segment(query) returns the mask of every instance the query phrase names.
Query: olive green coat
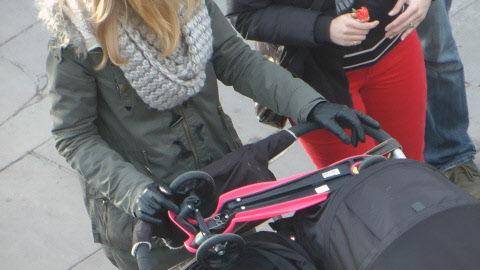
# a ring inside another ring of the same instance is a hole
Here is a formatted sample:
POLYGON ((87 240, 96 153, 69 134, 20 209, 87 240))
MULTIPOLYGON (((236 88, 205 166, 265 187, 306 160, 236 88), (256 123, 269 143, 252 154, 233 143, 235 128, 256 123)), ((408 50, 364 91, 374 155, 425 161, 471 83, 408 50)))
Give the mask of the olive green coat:
POLYGON ((77 56, 73 45, 60 49, 51 48, 47 64, 50 94, 52 102, 51 113, 53 121, 52 131, 58 151, 81 176, 86 206, 92 221, 94 240, 120 249, 130 249, 134 221, 133 214, 135 200, 145 186, 155 181, 171 182, 175 177, 184 172, 201 168, 242 145, 228 116, 223 112, 218 95, 217 79, 228 85, 232 85, 239 92, 254 99, 284 115, 292 117, 294 121, 304 122, 311 108, 324 99, 300 79, 294 79, 291 74, 265 59, 247 46, 237 35, 214 2, 206 1, 211 18, 214 38, 214 52, 206 67, 207 80, 200 92, 182 105, 167 111, 159 111, 148 107, 131 87, 119 67, 109 64, 98 72, 94 68, 102 58, 101 50, 90 51, 85 57, 77 56))

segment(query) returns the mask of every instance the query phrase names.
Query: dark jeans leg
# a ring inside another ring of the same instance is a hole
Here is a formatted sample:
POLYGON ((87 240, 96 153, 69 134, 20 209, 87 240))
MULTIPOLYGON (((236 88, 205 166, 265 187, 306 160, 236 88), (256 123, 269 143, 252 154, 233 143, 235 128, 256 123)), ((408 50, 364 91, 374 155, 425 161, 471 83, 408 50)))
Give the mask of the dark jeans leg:
POLYGON ((448 14, 451 4, 451 0, 435 0, 432 4, 425 20, 418 26, 417 31, 423 46, 425 59, 428 89, 427 94, 427 107, 424 161, 436 167, 443 172, 455 166, 472 160, 476 152, 475 147, 467 133, 469 122, 468 108, 466 98, 465 81, 463 67, 452 32, 448 14))

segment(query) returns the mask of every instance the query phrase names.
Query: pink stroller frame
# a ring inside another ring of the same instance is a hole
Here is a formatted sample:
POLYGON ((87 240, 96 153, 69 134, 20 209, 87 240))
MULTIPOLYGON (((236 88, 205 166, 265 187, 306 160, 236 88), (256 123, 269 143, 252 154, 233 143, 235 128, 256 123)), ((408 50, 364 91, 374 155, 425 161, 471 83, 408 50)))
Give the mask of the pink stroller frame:
MULTIPOLYGON (((277 181, 259 183, 246 186, 225 193, 219 197, 218 205, 213 215, 208 218, 204 219, 198 209, 191 203, 184 204, 179 214, 169 212, 169 217, 178 227, 188 235, 188 239, 183 243, 187 250, 196 254, 198 263, 205 267, 214 268, 223 268, 234 261, 245 245, 242 238, 235 233, 236 224, 264 220, 279 216, 299 210, 324 202, 332 190, 341 184, 334 181, 341 181, 342 176, 358 174, 358 167, 365 158, 370 157, 365 155, 352 157, 335 163, 326 168, 285 178, 277 181)), ((209 175, 200 171, 186 172, 175 180, 173 184, 177 181, 187 182, 192 179, 208 181, 209 175)), ((189 202, 195 202, 198 197, 192 195, 184 199, 189 202)))
MULTIPOLYGON (((364 168, 385 159, 383 155, 374 155, 366 154, 352 157, 336 162, 325 168, 296 175, 275 181, 263 182, 244 186, 225 193, 219 197, 216 209, 210 217, 204 218, 199 208, 202 200, 208 200, 208 197, 202 198, 197 194, 196 190, 199 185, 207 186, 210 191, 205 193, 213 194, 214 186, 214 179, 208 174, 201 171, 190 171, 179 176, 170 185, 175 201, 182 201, 179 213, 167 212, 172 222, 189 237, 184 243, 185 248, 189 251, 196 254, 196 260, 202 266, 208 269, 217 269, 226 267, 234 263, 241 253, 245 245, 243 238, 237 234, 239 225, 259 221, 263 221, 296 211, 324 202, 332 192, 342 186, 344 182, 360 172, 364 168)), ((365 127, 367 134, 382 144, 382 142, 394 140, 382 130, 375 130, 365 127)), ((291 128, 290 131, 298 137, 314 129, 314 126, 308 124, 291 128)), ((397 143, 387 151, 393 154, 393 158, 405 158, 397 143)))

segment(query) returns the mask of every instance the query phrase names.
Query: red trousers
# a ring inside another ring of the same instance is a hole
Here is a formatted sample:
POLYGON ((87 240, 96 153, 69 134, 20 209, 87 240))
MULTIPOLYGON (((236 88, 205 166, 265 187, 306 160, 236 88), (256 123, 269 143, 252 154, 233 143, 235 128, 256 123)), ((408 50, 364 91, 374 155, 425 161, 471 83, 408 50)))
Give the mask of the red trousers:
MULTIPOLYGON (((425 68, 422 48, 418 37, 415 31, 404 40, 400 42, 378 62, 372 66, 367 67, 347 72, 353 104, 354 108, 365 113, 380 123, 382 129, 399 141, 407 158, 423 161, 424 137, 426 109, 426 89, 427 91, 425 68)), ((366 143, 359 143, 358 147, 343 144, 337 137, 325 130, 317 130, 299 138, 307 153, 318 168, 322 168, 347 157, 364 153, 376 145, 374 140, 368 137, 366 143)))

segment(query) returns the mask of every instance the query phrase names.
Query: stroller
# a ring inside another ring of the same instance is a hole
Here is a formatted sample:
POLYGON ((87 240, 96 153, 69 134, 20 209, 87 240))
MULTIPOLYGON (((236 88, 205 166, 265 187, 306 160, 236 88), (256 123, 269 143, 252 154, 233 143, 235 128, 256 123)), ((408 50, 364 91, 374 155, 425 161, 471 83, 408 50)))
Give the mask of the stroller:
MULTIPOLYGON (((244 155, 254 155, 258 152, 272 152, 267 154, 262 165, 267 166, 268 160, 291 145, 298 137, 318 128, 314 123, 306 123, 276 133, 252 145, 247 146, 229 154, 224 158, 211 165, 203 171, 192 171, 184 173, 175 179, 170 185, 173 195, 172 200, 181 207, 179 213, 168 212, 169 219, 189 237, 184 242, 185 249, 196 254, 196 260, 198 264, 207 269, 221 269, 227 267, 235 262, 245 247, 245 241, 239 234, 248 230, 271 218, 278 219, 282 215, 300 210, 324 202, 330 194, 339 188, 354 175, 358 174, 361 170, 385 159, 382 155, 372 155, 372 153, 392 153, 391 158, 405 158, 398 143, 385 132, 365 127, 366 133, 380 143, 372 152, 364 155, 355 156, 342 160, 322 169, 300 174, 274 181, 274 176, 267 169, 267 175, 257 176, 258 168, 254 168, 256 178, 253 183, 248 184, 245 175, 239 175, 237 167, 241 160, 251 162, 252 158, 244 155), (218 166, 222 167, 222 171, 231 170, 235 171, 234 181, 228 180, 220 183, 221 189, 215 211, 201 209, 202 203, 211 200, 218 184, 218 178, 226 178, 217 174, 218 166), (264 145, 280 145, 275 149, 264 145), (214 168, 209 174, 209 168, 214 168)), ((136 245, 133 252, 139 260, 139 265, 144 269, 149 269, 148 254, 147 246, 136 245)), ((136 243, 148 242, 148 239, 141 239, 137 236, 136 243)), ((133 235, 138 235, 139 225, 133 235)))
MULTIPOLYGON (((229 154, 200 171, 187 172, 174 180, 170 185, 173 195, 172 200, 181 207, 179 213, 168 212, 169 220, 188 238, 182 243, 188 251, 197 254, 195 263, 200 267, 187 269, 229 269, 239 263, 246 246, 246 237, 239 236, 271 218, 278 219, 271 228, 280 228, 281 221, 289 220, 288 232, 292 231, 296 244, 301 244, 301 250, 292 251, 290 258, 296 256, 304 258, 308 267, 280 267, 274 269, 363 269, 367 270, 388 269, 478 269, 480 265, 480 231, 480 203, 448 181, 445 177, 429 165, 416 161, 406 159, 398 142, 383 131, 364 127, 367 134, 380 144, 365 154, 344 159, 324 168, 274 181, 274 176, 268 169, 268 161, 290 145, 300 136, 317 128, 316 124, 308 123, 278 132, 254 144, 245 146, 229 154), (295 213, 293 217, 285 218, 280 217, 291 212, 295 213), (264 157, 257 153, 267 153, 264 157), (218 201, 209 202, 218 197, 218 201)), ((140 269, 151 269, 148 253, 150 247, 138 243, 148 243, 151 238, 151 230, 147 228, 147 237, 138 232, 146 225, 141 222, 134 230, 134 250, 140 269)))

